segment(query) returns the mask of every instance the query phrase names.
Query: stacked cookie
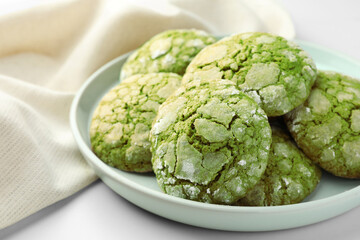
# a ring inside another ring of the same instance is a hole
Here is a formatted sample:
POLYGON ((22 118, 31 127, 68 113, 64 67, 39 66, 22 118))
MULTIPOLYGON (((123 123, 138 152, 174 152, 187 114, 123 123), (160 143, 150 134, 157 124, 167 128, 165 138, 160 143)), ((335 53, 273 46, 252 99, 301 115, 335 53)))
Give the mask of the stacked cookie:
POLYGON ((160 187, 165 193, 182 198, 209 203, 233 205, 265 206, 291 204, 301 202, 315 189, 321 178, 320 167, 338 176, 353 178, 360 178, 360 83, 356 80, 338 73, 318 71, 311 57, 296 44, 281 37, 265 33, 243 33, 224 38, 219 41, 205 32, 196 30, 171 30, 157 35, 133 53, 124 65, 121 72, 121 83, 104 96, 94 114, 90 131, 92 148, 95 154, 106 163, 125 171, 143 172, 154 171, 160 187), (286 126, 282 120, 284 116, 286 126))

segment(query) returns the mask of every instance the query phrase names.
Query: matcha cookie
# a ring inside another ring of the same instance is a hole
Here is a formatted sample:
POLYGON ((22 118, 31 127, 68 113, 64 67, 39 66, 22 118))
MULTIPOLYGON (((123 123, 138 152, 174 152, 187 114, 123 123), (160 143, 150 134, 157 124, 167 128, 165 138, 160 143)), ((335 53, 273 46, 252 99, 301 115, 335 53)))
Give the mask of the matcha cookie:
POLYGON ((124 79, 135 74, 143 73, 164 72, 171 72, 183 75, 187 66, 196 54, 204 47, 215 42, 216 41, 215 37, 209 35, 204 31, 192 29, 184 29, 182 30, 169 30, 156 35, 144 44, 131 55, 123 66, 121 71, 120 78, 124 79))
POLYGON ((297 147, 290 137, 284 131, 278 127, 272 126, 272 143, 267 168, 261 180, 246 196, 238 201, 236 205, 259 206, 271 206, 292 204, 301 202, 315 189, 321 178, 321 170, 299 149, 297 147))
POLYGON ((285 121, 291 133, 298 145, 310 159, 319 164, 322 168, 335 175, 347 178, 360 178, 360 81, 345 75, 336 72, 320 71, 309 98, 301 105, 285 116, 285 121))
POLYGON ((94 113, 90 128, 91 145, 94 152, 100 159, 109 165, 125 171, 146 172, 152 171, 149 133, 153 119, 155 118, 158 108, 166 99, 170 94, 180 86, 181 78, 179 75, 171 73, 152 73, 135 75, 125 80, 113 88, 103 97, 94 113))
POLYGON ((159 107, 159 111, 150 133, 153 167, 159 186, 165 193, 179 197, 203 202, 223 204, 232 204, 247 193, 260 179, 266 168, 271 141, 271 130, 265 113, 255 101, 240 91, 233 82, 226 80, 203 80, 192 82, 181 87, 159 107))
POLYGON ((311 57, 296 44, 281 37, 265 33, 259 33, 244 33, 227 37, 203 49, 193 60, 189 65, 183 79, 183 83, 201 79, 216 78, 222 78, 230 80, 236 83, 240 89, 255 100, 264 110, 269 117, 283 115, 298 106, 306 100, 309 95, 312 86, 315 80, 317 69, 311 57))

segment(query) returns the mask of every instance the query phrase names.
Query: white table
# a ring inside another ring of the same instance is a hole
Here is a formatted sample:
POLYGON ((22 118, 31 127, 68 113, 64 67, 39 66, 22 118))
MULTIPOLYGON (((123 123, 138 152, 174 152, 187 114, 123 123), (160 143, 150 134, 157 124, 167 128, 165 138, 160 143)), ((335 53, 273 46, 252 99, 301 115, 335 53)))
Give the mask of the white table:
MULTIPOLYGON (((45 239, 55 240, 60 239, 182 239, 269 239, 285 240, 310 239, 323 239, 330 240, 334 239, 351 240, 360 239, 360 206, 342 215, 323 222, 299 228, 280 231, 253 233, 243 232, 229 232, 217 231, 193 227, 168 220, 149 213, 133 205, 115 193, 99 180, 90 186, 73 196, 48 207, 33 215, 5 229, 0 232, 0 239, 10 239, 23 240, 34 239, 38 240, 45 239)), ((290 13, 294 21, 298 39, 313 42, 338 51, 360 60, 360 0, 348 0, 344 1, 336 0, 304 0, 300 1, 290 0, 284 0, 285 7, 290 13)))

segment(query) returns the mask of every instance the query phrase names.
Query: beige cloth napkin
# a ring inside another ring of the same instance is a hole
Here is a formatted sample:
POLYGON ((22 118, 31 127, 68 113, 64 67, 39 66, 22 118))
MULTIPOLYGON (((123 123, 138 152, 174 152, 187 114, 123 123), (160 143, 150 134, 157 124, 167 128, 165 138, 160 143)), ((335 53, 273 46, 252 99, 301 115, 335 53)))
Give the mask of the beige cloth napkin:
POLYGON ((0 180, 0 229, 10 225, 33 213, 82 189, 96 179, 94 172, 89 168, 78 150, 69 126, 69 109, 75 93, 90 75, 98 68, 110 60, 141 45, 145 41, 157 33, 170 28, 200 28, 218 35, 249 31, 263 31, 270 32, 290 38, 294 38, 294 28, 288 15, 276 0, 133 0, 86 0, 40 1, 9 0, 0 2, 0 180))

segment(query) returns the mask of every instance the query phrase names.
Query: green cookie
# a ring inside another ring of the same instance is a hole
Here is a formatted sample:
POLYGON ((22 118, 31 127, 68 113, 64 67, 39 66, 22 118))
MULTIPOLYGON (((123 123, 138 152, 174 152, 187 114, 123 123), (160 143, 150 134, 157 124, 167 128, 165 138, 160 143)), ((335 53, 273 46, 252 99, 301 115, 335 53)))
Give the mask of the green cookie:
POLYGON ((215 78, 219 79, 223 78, 235 82, 241 90, 254 99, 264 110, 269 117, 282 115, 290 111, 305 101, 309 95, 312 86, 315 80, 317 70, 311 57, 296 44, 281 37, 265 33, 244 33, 224 38, 216 43, 206 47, 197 55, 189 65, 183 79, 183 83, 201 79, 215 78))
POLYGON ((124 79, 135 74, 143 73, 166 72, 171 72, 183 75, 187 66, 196 54, 204 47, 215 42, 216 41, 215 37, 209 35, 204 31, 192 29, 183 29, 179 30, 170 30, 157 34, 138 49, 128 58, 121 71, 120 78, 124 79))
POLYGON ((285 120, 288 128, 298 145, 310 159, 317 163, 325 170, 337 176, 348 178, 360 178, 360 81, 349 76, 334 72, 324 71, 320 71, 310 96, 305 103, 301 105, 285 116, 285 120))
POLYGON ((179 75, 171 73, 152 73, 135 75, 123 81, 108 92, 102 99, 94 112, 90 128, 90 135, 92 148, 95 154, 103 161, 109 165, 125 171, 144 172, 152 171, 149 133, 151 126, 159 107, 171 93, 179 87, 182 79, 179 75))
POLYGON ((153 169, 160 187, 165 193, 179 197, 203 202, 223 204, 232 204, 247 193, 260 179, 266 168, 271 141, 271 131, 266 115, 256 102, 241 92, 233 82, 226 80, 203 80, 192 82, 181 87, 159 107, 159 111, 150 133, 153 169))
POLYGON ((283 130, 278 127, 272 126, 272 143, 270 152, 268 165, 264 175, 258 184, 243 198, 238 201, 236 205, 259 206, 271 206, 292 204, 301 202, 315 189, 321 178, 321 170, 299 149, 297 147, 290 137, 283 130))

